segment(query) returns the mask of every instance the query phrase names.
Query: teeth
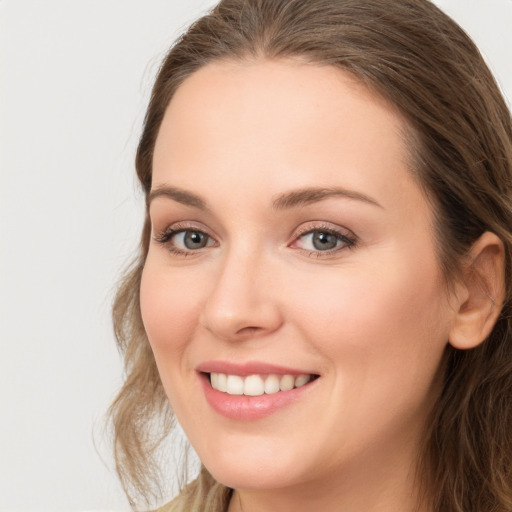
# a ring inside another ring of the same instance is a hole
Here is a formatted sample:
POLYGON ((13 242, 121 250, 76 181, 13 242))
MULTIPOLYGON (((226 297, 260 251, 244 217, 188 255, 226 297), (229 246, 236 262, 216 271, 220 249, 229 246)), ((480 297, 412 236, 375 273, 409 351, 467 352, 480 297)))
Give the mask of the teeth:
POLYGON ((216 374, 218 375, 217 380, 217 387, 216 389, 223 392, 227 392, 227 378, 226 374, 216 374))
POLYGON ((311 375, 301 375, 295 376, 287 374, 280 376, 272 374, 265 377, 258 375, 251 375, 244 378, 237 375, 231 375, 220 373, 211 373, 210 378, 211 386, 215 389, 233 395, 260 396, 264 394, 273 394, 282 391, 286 391, 303 386, 311 380, 311 375))
POLYGON ((244 389, 243 394, 250 396, 259 396, 264 394, 264 384, 263 380, 257 375, 252 375, 247 377, 246 378, 244 384, 244 389))
POLYGON ((275 375, 270 375, 265 379, 264 390, 265 388, 265 393, 270 394, 276 393, 276 392, 280 391, 279 380, 279 378, 275 375))
POLYGON ((299 376, 295 378, 295 384, 294 382, 295 387, 301 387, 310 381, 310 376, 308 375, 299 375, 299 376))
POLYGON ((280 383, 280 390, 282 391, 286 391, 290 390, 294 388, 295 379, 294 376, 290 375, 285 375, 281 378, 280 383))
POLYGON ((235 375, 227 375, 227 388, 226 390, 228 394, 235 395, 240 395, 244 394, 244 381, 242 377, 235 375))

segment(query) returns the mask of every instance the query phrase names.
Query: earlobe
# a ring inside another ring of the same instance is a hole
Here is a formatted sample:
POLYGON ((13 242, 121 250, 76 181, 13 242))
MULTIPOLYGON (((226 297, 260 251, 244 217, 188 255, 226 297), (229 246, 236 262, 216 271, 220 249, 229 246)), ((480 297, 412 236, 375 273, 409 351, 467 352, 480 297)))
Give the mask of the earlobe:
POLYGON ((505 294, 505 253, 503 243, 494 233, 486 232, 471 247, 463 272, 462 292, 456 305, 457 311, 450 332, 449 342, 455 349, 471 349, 482 343, 490 334, 500 314, 505 294))

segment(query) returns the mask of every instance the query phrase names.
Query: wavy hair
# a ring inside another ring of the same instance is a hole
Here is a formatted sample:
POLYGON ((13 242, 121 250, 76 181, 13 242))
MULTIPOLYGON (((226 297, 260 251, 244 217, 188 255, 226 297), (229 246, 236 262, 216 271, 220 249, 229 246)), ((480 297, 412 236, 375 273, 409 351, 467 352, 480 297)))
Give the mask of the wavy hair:
MULTIPOLYGON (((163 61, 153 88, 136 157, 136 174, 147 197, 151 186, 153 149, 165 111, 179 85, 198 69, 217 60, 285 59, 298 57, 312 63, 333 66, 349 72, 396 107, 407 121, 409 132, 408 140, 416 178, 433 206, 439 262, 448 284, 460 275, 460 261, 474 241, 486 230, 497 234, 505 246, 506 295, 502 311, 489 338, 477 348, 464 351, 446 347, 443 384, 424 437, 424 444, 418 468, 425 493, 436 512, 503 512, 512 510, 512 327, 511 323, 512 267, 512 130, 510 113, 494 79, 474 43, 458 25, 428 0, 224 0, 192 25, 176 42, 163 61)), ((158 449, 173 426, 173 415, 164 393, 142 322, 139 304, 139 286, 151 232, 147 212, 138 254, 120 282, 113 309, 116 339, 125 361, 125 382, 110 409, 114 433, 114 447, 118 473, 135 509, 138 498, 148 504, 158 490, 158 449)), ((212 488, 214 482, 206 476, 193 485, 212 488)))

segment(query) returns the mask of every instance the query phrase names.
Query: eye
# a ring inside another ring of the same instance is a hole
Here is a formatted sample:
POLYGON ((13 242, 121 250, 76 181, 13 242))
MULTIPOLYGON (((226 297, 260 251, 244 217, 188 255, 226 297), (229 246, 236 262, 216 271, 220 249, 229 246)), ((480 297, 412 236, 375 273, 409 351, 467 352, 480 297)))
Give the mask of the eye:
POLYGON ((154 237, 155 241, 163 245, 172 253, 180 255, 186 255, 204 248, 217 245, 215 241, 210 235, 201 230, 189 228, 175 227, 171 227, 154 237))
POLYGON ((175 246, 189 250, 195 250, 203 248, 207 246, 209 242, 210 238, 208 235, 200 231, 185 230, 187 231, 182 231, 175 234, 170 239, 175 246))
POLYGON ((301 233, 290 246, 307 251, 318 256, 322 253, 327 254, 331 254, 343 249, 355 246, 356 240, 353 234, 344 233, 335 229, 322 227, 323 228, 310 229, 301 233))
POLYGON ((321 251, 327 250, 331 250, 337 247, 340 242, 339 237, 332 233, 320 231, 314 231, 301 237, 303 242, 310 246, 309 248, 321 251))

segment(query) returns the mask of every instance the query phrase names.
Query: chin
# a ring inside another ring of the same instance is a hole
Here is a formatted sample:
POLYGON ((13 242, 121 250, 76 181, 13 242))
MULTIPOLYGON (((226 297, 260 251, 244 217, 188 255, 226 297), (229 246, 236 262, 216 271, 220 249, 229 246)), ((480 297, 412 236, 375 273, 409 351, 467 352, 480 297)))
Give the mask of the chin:
POLYGON ((284 488, 300 483, 305 480, 301 477, 301 469, 296 460, 286 460, 281 452, 276 460, 275 450, 271 457, 252 457, 248 454, 231 451, 223 455, 210 457, 202 462, 210 473, 217 481, 230 488, 250 490, 258 490, 284 488))
POLYGON ((249 468, 244 466, 235 468, 207 468, 215 480, 230 488, 242 490, 263 490, 290 487, 294 482, 290 478, 286 478, 281 474, 275 470, 269 473, 266 468, 261 468, 255 467, 249 468))

